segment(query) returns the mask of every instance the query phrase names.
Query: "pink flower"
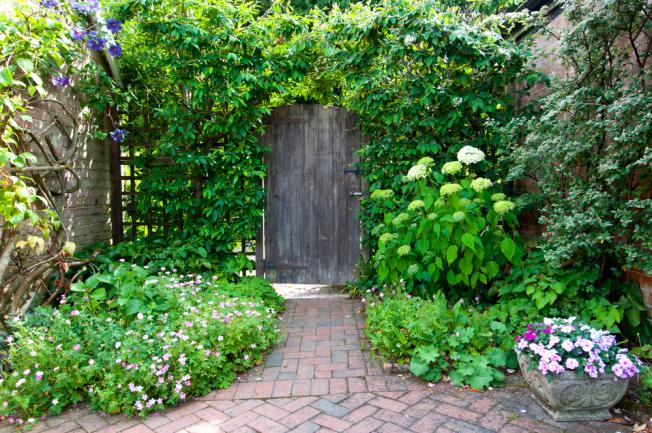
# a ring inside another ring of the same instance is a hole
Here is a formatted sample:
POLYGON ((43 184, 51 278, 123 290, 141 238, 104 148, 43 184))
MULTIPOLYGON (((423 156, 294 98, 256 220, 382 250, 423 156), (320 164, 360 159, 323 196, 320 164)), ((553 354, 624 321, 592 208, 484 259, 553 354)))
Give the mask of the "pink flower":
POLYGON ((41 381, 43 378, 44 373, 41 371, 37 371, 35 375, 35 379, 38 381, 41 381))
POLYGON ((76 345, 73 345, 72 349, 75 351, 81 350, 80 349, 81 346, 79 344, 75 344, 76 345))
POLYGON ((573 370, 575 369, 579 366, 579 362, 575 359, 574 358, 570 358, 566 360, 565 365, 569 370, 573 370))
POLYGON ((75 309, 76 310, 72 310, 70 314, 72 316, 77 316, 81 313, 79 311, 75 309))
POLYGON ((569 352, 571 352, 574 348, 574 346, 570 339, 565 339, 562 343, 561 345, 563 349, 569 352))

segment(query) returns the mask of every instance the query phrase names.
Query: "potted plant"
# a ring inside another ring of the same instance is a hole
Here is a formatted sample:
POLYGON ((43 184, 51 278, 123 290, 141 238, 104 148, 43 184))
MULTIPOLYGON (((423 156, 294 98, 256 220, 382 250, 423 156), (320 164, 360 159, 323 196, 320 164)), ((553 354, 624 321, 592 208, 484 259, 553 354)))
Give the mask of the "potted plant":
POLYGON ((536 398, 555 421, 576 421, 603 420, 610 417, 609 409, 621 400, 626 391, 630 378, 638 374, 641 361, 636 357, 627 353, 627 349, 617 347, 615 336, 606 331, 598 330, 584 324, 578 323, 573 317, 566 319, 544 319, 543 323, 529 324, 525 333, 516 337, 516 350, 521 371, 526 381, 532 389, 536 398))

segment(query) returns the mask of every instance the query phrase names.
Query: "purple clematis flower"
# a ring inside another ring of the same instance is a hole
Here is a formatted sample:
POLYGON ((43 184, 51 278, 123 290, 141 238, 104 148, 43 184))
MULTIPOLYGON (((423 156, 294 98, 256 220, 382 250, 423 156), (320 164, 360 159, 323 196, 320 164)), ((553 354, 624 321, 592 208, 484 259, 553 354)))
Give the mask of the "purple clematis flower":
POLYGON ((98 51, 102 51, 105 47, 106 41, 104 38, 98 36, 96 31, 92 31, 88 33, 88 38, 89 38, 86 44, 87 47, 92 50, 98 51))
POLYGON ((73 40, 79 41, 83 40, 86 36, 86 34, 83 30, 78 27, 76 27, 71 30, 70 35, 73 40))
POLYGON ((113 44, 109 46, 108 51, 109 54, 114 57, 120 57, 122 53, 122 47, 118 44, 113 44))
POLYGON ((97 12, 100 8, 100 4, 99 0, 68 0, 72 8, 80 13, 89 14, 97 12))
POLYGON ((115 129, 115 130, 110 133, 110 136, 114 142, 123 142, 126 136, 126 130, 118 128, 115 129))
POLYGON ((110 18, 106 20, 106 26, 109 31, 114 34, 115 34, 121 31, 122 27, 122 22, 118 20, 113 18, 110 18))
POLYGON ((71 78, 67 76, 61 75, 57 76, 53 76, 51 80, 52 84, 56 87, 60 87, 61 88, 69 86, 71 83, 71 78))

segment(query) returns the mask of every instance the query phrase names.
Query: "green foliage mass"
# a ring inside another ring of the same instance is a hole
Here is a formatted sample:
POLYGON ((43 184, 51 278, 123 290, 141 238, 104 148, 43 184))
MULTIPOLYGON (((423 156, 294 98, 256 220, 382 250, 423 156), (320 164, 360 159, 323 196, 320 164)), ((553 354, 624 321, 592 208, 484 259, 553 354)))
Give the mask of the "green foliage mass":
POLYGON ((613 281, 599 282, 599 267, 595 265, 580 269, 576 267, 566 268, 557 268, 545 261, 541 251, 535 250, 519 265, 512 268, 510 274, 500 281, 495 282, 489 294, 496 295, 496 303, 489 308, 492 315, 502 322, 509 324, 510 329, 516 332, 543 317, 565 317, 576 316, 583 322, 598 329, 607 329, 619 332, 633 342, 651 341, 652 329, 647 319, 647 309, 644 304, 638 285, 632 282, 613 281))
MULTIPOLYGON (((376 8, 356 5, 344 11, 331 13, 323 25, 323 49, 329 64, 327 71, 335 71, 329 77, 338 77, 330 82, 340 90, 340 104, 359 115, 359 125, 369 141, 360 151, 362 169, 371 192, 377 189, 400 190, 403 176, 415 161, 426 156, 432 157, 438 164, 449 160, 462 146, 469 145, 482 149, 492 161, 499 142, 492 131, 494 126, 506 123, 513 114, 511 98, 505 87, 523 73, 526 56, 524 50, 503 35, 510 26, 510 17, 473 18, 428 2, 393 1, 376 8)), ((383 212, 375 201, 364 200, 362 220, 368 234, 382 219, 383 212)), ((371 250, 375 250, 375 239, 369 239, 371 250)))
POLYGON ((410 363, 411 373, 433 382, 441 380, 444 375, 448 375, 455 386, 468 385, 477 389, 503 384, 505 377, 499 369, 508 366, 515 369, 515 357, 512 349, 513 341, 504 324, 494 320, 487 314, 471 308, 466 308, 462 299, 451 307, 443 294, 438 293, 430 299, 412 298, 399 295, 382 300, 371 298, 367 300, 365 332, 374 349, 383 357, 399 363, 410 363))
POLYGON ((397 200, 392 190, 376 190, 371 198, 393 209, 396 200, 400 203, 409 202, 406 206, 401 206, 384 216, 384 223, 374 228, 374 234, 379 236, 378 246, 374 259, 379 285, 396 288, 402 286, 409 292, 421 296, 429 296, 442 289, 450 299, 484 297, 491 282, 500 275, 507 264, 519 264, 523 253, 519 236, 515 229, 517 222, 512 203, 504 199, 505 195, 497 191, 489 179, 476 177, 471 168, 458 162, 446 164, 442 169, 447 174, 432 170, 431 158, 425 158, 408 171, 403 188, 402 200, 397 200))
POLYGON ((237 374, 261 362, 264 351, 275 342, 278 334, 275 318, 280 299, 269 284, 260 280, 246 279, 237 284, 226 284, 194 276, 165 275, 153 276, 142 268, 121 263, 112 273, 98 274, 74 286, 70 295, 58 308, 40 307, 14 324, 13 336, 3 356, 3 381, 0 386, 1 414, 30 424, 44 414, 55 415, 70 405, 87 400, 92 408, 104 412, 146 415, 230 384, 237 374))
POLYGON ((512 179, 534 178, 541 193, 529 196, 532 205, 541 211, 540 222, 546 226, 546 234, 539 244, 547 260, 557 266, 575 264, 578 268, 600 266, 600 279, 617 278, 622 269, 635 268, 652 271, 652 203, 651 192, 652 91, 650 50, 652 27, 650 3, 643 0, 604 1, 588 0, 572 0, 564 2, 564 16, 570 24, 560 34, 555 55, 569 72, 552 79, 546 96, 538 100, 510 123, 503 143, 511 145, 505 149, 503 161, 512 179))
MULTIPOLYGON (((123 95, 121 108, 126 119, 136 127, 131 140, 150 145, 142 150, 136 170, 144 175, 138 186, 137 209, 141 219, 164 221, 172 229, 179 227, 184 238, 197 237, 210 243, 217 253, 231 252, 236 241, 254 238, 264 206, 264 150, 257 137, 263 130, 262 118, 276 105, 303 99, 342 105, 359 116, 359 125, 370 140, 361 151, 363 173, 372 191, 379 188, 400 188, 401 175, 414 160, 429 155, 441 162, 465 144, 474 144, 489 152, 497 147, 488 125, 501 124, 511 115, 510 99, 504 88, 522 69, 525 60, 520 49, 502 36, 512 18, 481 19, 481 14, 468 14, 430 2, 391 1, 378 5, 357 4, 345 9, 336 8, 326 13, 316 9, 309 15, 297 16, 276 3, 264 12, 248 3, 222 0, 183 2, 131 2, 116 11, 126 19, 125 53, 122 65, 128 89, 123 95)), ((383 218, 374 202, 365 201, 363 220, 369 232, 383 218)))
POLYGON ((128 18, 125 31, 128 35, 122 67, 128 87, 122 96, 121 108, 127 121, 135 126, 132 141, 146 143, 137 161, 138 171, 144 174, 138 188, 137 217, 178 228, 184 238, 194 237, 208 242, 216 254, 230 252, 237 241, 254 239, 263 209, 264 192, 261 184, 266 171, 263 161, 264 148, 257 139, 262 130, 262 117, 269 112, 271 96, 282 91, 283 85, 301 69, 301 59, 291 57, 283 43, 302 22, 291 15, 274 10, 260 18, 251 3, 222 1, 198 1, 182 2, 165 1, 156 4, 132 2, 119 13, 128 18))
POLYGON ((183 273, 220 275, 224 279, 229 281, 237 279, 243 270, 253 270, 253 263, 243 254, 237 254, 222 256, 212 253, 208 244, 200 239, 192 238, 188 239, 152 237, 154 238, 141 238, 131 241, 122 242, 111 246, 102 243, 87 245, 78 255, 81 259, 95 254, 90 270, 110 271, 115 266, 116 262, 123 261, 146 268, 151 273, 156 273, 162 270, 183 273))

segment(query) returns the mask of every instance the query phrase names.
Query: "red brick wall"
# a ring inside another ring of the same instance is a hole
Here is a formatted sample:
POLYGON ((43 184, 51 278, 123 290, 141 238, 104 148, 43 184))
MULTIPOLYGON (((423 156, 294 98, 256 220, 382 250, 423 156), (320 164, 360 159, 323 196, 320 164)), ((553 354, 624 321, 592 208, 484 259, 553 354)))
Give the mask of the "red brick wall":
MULTIPOLYGON (((59 208, 62 212, 61 219, 70 236, 70 240, 80 246, 98 241, 107 242, 111 240, 110 197, 109 144, 104 141, 91 140, 89 134, 92 125, 103 121, 80 111, 80 104, 73 92, 68 89, 61 90, 49 88, 49 98, 63 102, 67 109, 54 102, 46 102, 35 104, 35 108, 29 112, 29 117, 23 118, 23 126, 38 134, 46 129, 60 155, 66 155, 72 147, 67 137, 55 123, 56 119, 69 126, 73 123, 66 109, 73 115, 79 125, 79 147, 76 156, 72 161, 74 169, 81 178, 81 188, 74 193, 66 194, 56 198, 59 208)), ((42 161, 45 157, 35 146, 31 146, 34 154, 42 161)), ((66 171, 64 175, 69 185, 73 183, 71 174, 66 171)), ((50 181, 55 177, 50 174, 50 181)), ((58 187, 57 182, 51 185, 58 187)))

